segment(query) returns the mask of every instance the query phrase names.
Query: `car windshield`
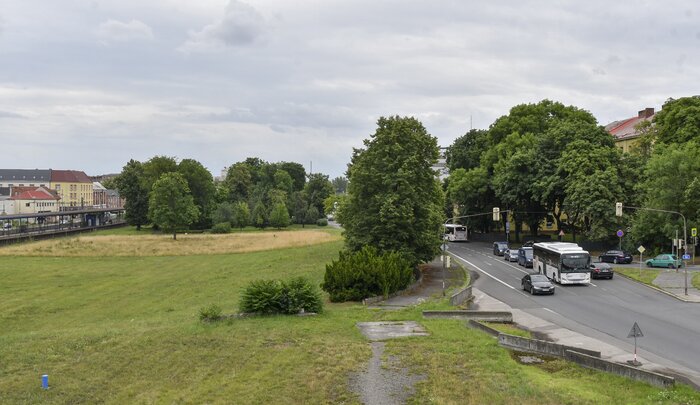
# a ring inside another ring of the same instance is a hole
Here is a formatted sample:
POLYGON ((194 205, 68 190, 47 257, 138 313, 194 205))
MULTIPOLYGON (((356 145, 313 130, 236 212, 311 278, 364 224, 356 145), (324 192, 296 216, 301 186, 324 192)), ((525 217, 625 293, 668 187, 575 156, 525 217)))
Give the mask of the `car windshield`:
POLYGON ((562 272, 569 272, 585 270, 588 271, 590 261, 590 257, 585 254, 571 254, 562 256, 562 272))
POLYGON ((531 281, 534 282, 548 282, 549 280, 546 276, 538 274, 536 275, 531 275, 531 281))
POLYGON ((499 248, 507 248, 508 246, 506 242, 496 242, 496 246, 499 248))
POLYGON ((525 250, 524 251, 525 257, 528 259, 532 259, 533 257, 533 251, 529 249, 525 250))

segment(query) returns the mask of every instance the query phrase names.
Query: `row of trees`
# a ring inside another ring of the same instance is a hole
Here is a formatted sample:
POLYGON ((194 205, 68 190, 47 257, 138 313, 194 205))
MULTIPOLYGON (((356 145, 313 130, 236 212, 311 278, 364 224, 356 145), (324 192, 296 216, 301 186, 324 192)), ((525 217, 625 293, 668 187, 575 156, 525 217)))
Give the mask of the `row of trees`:
MULTIPOLYGON (((622 201, 627 206, 657 208, 683 212, 696 223, 700 218, 697 211, 698 175, 697 142, 700 136, 700 100, 697 96, 675 100, 669 100, 655 117, 653 124, 643 123, 639 130, 645 135, 631 153, 623 153, 615 146, 613 138, 588 111, 547 100, 534 104, 524 104, 513 107, 508 114, 496 120, 488 130, 472 130, 456 140, 447 151, 447 162, 452 174, 446 183, 448 213, 455 206, 460 207, 461 214, 490 211, 495 205, 512 211, 517 240, 525 223, 535 235, 541 222, 551 214, 559 230, 583 234, 590 239, 603 240, 612 238, 618 228, 631 228, 634 242, 666 243, 671 236, 670 230, 678 227, 677 218, 641 211, 620 219, 614 216, 615 202, 622 201)), ((490 217, 466 221, 474 228, 487 232, 491 228, 490 217)))
POLYGON ((324 200, 335 193, 334 185, 344 188, 348 182, 343 178, 335 178, 332 184, 326 175, 318 173, 308 175, 301 164, 291 162, 269 163, 257 158, 249 158, 230 167, 224 180, 217 184, 208 170, 194 159, 185 159, 179 162, 174 157, 156 156, 145 162, 131 160, 124 167, 121 174, 109 185, 117 189, 126 200, 125 208, 127 222, 139 228, 150 223, 169 231, 191 227, 195 229, 209 229, 214 224, 227 223, 231 226, 242 227, 253 224, 258 227, 274 226, 279 228, 288 226, 291 221, 302 224, 313 223, 325 215, 324 200))

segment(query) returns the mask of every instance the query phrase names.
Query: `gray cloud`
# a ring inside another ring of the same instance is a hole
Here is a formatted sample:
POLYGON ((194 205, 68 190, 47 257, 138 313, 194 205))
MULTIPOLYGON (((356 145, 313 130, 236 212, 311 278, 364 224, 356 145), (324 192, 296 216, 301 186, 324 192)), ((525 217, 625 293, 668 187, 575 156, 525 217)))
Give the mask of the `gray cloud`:
POLYGON ((116 41, 120 42, 138 40, 153 40, 153 33, 151 27, 140 21, 132 19, 130 22, 123 22, 111 19, 100 24, 97 30, 97 34, 100 39, 104 41, 116 41))
POLYGON ((195 158, 214 171, 250 155, 269 160, 294 160, 334 176, 343 173, 353 149, 373 132, 380 115, 412 115, 418 117, 441 144, 447 145, 471 128, 485 128, 515 105, 548 98, 590 110, 602 124, 633 116, 643 107, 659 107, 668 97, 681 97, 700 85, 700 72, 687 67, 700 64, 700 54, 689 51, 697 47, 700 6, 691 1, 673 0, 666 4, 592 0, 584 4, 538 0, 492 2, 339 0, 334 2, 271 0, 230 1, 224 8, 219 1, 162 0, 101 0, 95 8, 83 2, 45 2, 42 8, 31 7, 30 1, 7 2, 2 11, 5 24, 0 51, 0 117, 13 125, 0 125, 0 139, 23 139, 19 142, 2 143, 7 156, 2 166, 79 168, 91 174, 118 171, 130 158, 147 159, 156 154, 195 158), (95 160, 82 150, 109 150, 95 160), (31 156, 26 163, 18 156, 31 156))
POLYGON ((259 12, 251 6, 243 2, 235 0, 230 0, 224 11, 224 15, 214 23, 207 25, 200 30, 190 32, 189 38, 179 49, 186 52, 208 50, 215 49, 221 46, 228 46, 232 47, 250 45, 259 39, 264 31, 265 21, 259 12))

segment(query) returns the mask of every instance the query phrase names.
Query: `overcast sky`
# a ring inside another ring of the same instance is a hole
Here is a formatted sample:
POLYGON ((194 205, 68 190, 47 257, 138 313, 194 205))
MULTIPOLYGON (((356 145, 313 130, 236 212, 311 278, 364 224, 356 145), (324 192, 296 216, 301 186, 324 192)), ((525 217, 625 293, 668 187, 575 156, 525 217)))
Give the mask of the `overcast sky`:
POLYGON ((269 161, 296 161, 332 177, 343 175, 353 150, 374 132, 377 117, 396 114, 416 116, 444 147, 472 128, 486 128, 514 105, 550 99, 589 110, 602 124, 636 115, 644 107, 660 108, 665 99, 700 94, 700 1, 516 1, 246 0, 0 0, 0 168, 79 169, 90 175, 118 172, 130 158, 144 161, 157 154, 198 160, 217 176, 224 166, 254 156, 269 161))

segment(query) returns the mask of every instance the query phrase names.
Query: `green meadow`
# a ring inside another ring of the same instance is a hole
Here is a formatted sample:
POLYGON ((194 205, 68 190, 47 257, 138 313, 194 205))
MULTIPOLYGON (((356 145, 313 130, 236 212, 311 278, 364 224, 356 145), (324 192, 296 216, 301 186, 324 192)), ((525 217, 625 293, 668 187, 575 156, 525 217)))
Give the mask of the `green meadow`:
MULTIPOLYGON (((322 281, 326 263, 336 258, 343 241, 337 238, 308 245, 238 253, 141 256, 47 256, 28 247, 21 255, 3 255, 0 267, 0 404, 190 403, 285 404, 359 403, 359 397, 349 390, 348 375, 364 369, 372 350, 355 325, 358 321, 415 320, 424 325, 431 336, 387 341, 386 354, 396 356, 411 372, 425 375, 410 403, 463 404, 504 403, 540 404, 663 403, 700 403, 700 394, 683 385, 665 391, 623 378, 588 370, 557 360, 538 365, 525 365, 485 333, 466 328, 462 321, 422 319, 421 310, 448 307, 440 298, 414 308, 398 311, 370 310, 357 303, 333 304, 326 301, 324 313, 307 317, 273 316, 230 319, 208 324, 198 320, 199 308, 217 303, 227 315, 236 313, 242 288, 254 279, 305 276, 318 284, 322 281), (50 390, 41 390, 41 374, 49 374, 50 390)), ((141 235, 128 229, 105 236, 121 236, 138 245, 141 235)))

